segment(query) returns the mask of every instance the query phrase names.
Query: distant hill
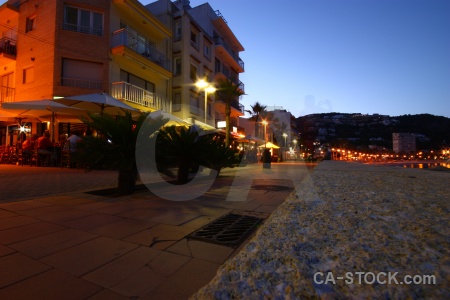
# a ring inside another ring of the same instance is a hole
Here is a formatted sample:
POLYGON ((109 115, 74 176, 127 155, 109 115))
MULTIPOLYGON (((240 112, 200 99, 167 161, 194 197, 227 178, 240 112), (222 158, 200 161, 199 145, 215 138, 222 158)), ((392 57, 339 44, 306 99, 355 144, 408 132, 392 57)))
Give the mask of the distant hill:
POLYGON ((443 146, 450 146, 450 118, 425 114, 394 116, 396 117, 376 114, 372 115, 336 113, 324 113, 322 114, 313 114, 296 118, 296 126, 302 137, 302 142, 306 145, 311 146, 313 142, 318 140, 322 143, 328 143, 332 146, 349 147, 362 149, 367 148, 371 145, 377 145, 388 149, 392 149, 392 133, 397 132, 416 133, 416 139, 417 149, 424 150, 439 149, 443 146))

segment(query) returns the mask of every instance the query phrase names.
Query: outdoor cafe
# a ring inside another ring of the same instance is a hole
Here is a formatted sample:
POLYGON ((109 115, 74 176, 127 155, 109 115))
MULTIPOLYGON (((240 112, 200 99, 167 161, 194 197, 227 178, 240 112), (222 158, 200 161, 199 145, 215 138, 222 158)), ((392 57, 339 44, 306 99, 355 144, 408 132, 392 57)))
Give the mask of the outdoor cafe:
POLYGON ((50 99, 27 101, 1 103, 0 112, 0 164, 8 164, 38 166, 70 166, 70 156, 74 149, 73 144, 68 143, 74 133, 80 137, 91 133, 90 129, 81 120, 81 116, 87 116, 88 111, 96 113, 122 114, 126 111, 138 111, 105 93, 96 93, 49 100, 50 99))

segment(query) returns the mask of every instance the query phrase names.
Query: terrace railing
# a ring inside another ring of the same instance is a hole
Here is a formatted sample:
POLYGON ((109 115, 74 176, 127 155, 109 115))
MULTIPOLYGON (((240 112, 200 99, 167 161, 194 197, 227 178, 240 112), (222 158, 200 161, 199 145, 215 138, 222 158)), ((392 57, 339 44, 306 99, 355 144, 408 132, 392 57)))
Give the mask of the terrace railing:
POLYGON ((170 113, 172 112, 172 109, 170 100, 157 94, 125 82, 116 82, 112 83, 111 92, 111 96, 120 99, 136 104, 153 109, 158 110, 163 110, 170 113))
POLYGON ((134 34, 129 32, 125 29, 116 30, 112 35, 111 45, 114 49, 114 47, 122 46, 126 46, 147 59, 169 71, 172 71, 170 59, 166 55, 155 49, 155 46, 149 43, 144 41, 134 34))

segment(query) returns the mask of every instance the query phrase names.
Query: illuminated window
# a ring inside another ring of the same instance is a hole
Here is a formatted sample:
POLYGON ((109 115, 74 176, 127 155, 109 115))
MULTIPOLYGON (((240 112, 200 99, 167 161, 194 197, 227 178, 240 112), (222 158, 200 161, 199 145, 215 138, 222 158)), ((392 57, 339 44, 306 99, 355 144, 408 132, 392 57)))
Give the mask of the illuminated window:
POLYGON ((64 8, 64 12, 63 29, 73 31, 89 34, 101 36, 103 33, 103 14, 96 12, 91 11, 69 6, 66 5, 64 8))
POLYGON ((30 67, 23 70, 23 84, 29 83, 34 81, 34 67, 30 67))
POLYGON ((26 30, 24 31, 28 32, 32 31, 36 29, 36 16, 32 16, 34 17, 27 18, 26 21, 26 30))

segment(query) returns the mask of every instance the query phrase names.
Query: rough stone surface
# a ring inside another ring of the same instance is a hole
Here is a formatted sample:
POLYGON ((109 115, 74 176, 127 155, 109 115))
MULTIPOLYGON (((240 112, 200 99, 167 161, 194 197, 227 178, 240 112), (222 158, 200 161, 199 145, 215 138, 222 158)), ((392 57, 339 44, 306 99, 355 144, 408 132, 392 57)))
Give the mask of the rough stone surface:
POLYGON ((242 251, 223 265, 213 280, 193 295, 191 299, 252 299, 345 298, 408 299, 425 298, 444 299, 450 296, 450 226, 449 222, 450 204, 450 173, 419 169, 408 169, 399 167, 366 165, 331 161, 325 161, 320 164, 272 214, 242 251), (435 284, 400 284, 406 275, 431 275, 435 277, 435 284), (313 280, 316 272, 322 272, 324 276, 317 276, 318 280, 334 279, 320 285, 313 280), (398 272, 389 283, 388 273, 398 272), (348 284, 351 277, 354 284, 348 284), (365 272, 362 276, 355 272, 365 272))

